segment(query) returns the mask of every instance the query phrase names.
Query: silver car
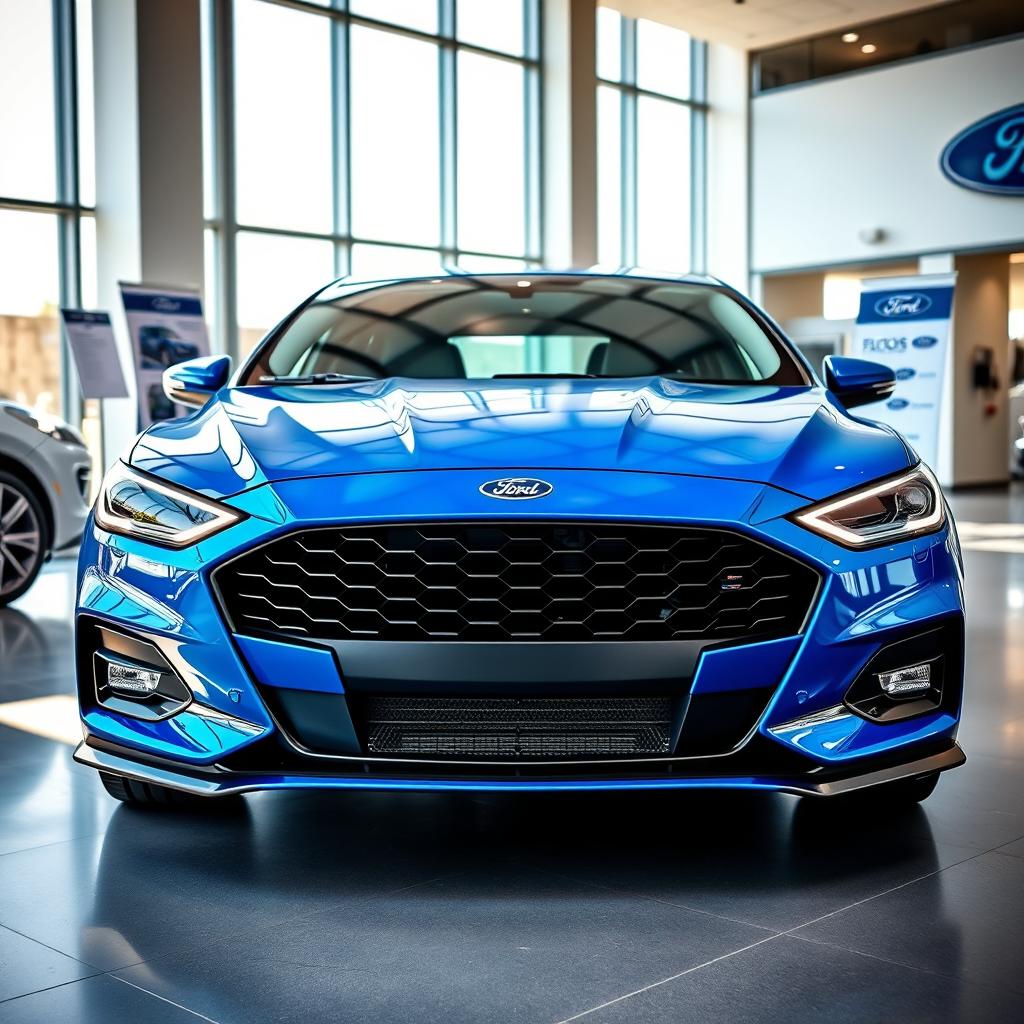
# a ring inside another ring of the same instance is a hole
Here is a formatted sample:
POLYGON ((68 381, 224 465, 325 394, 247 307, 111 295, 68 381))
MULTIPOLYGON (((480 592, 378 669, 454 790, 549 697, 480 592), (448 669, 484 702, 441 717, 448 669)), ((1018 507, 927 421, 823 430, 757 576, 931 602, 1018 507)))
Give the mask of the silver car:
POLYGON ((0 608, 12 602, 28 590, 43 564, 54 552, 78 543, 83 532, 89 509, 91 458, 80 435, 64 422, 41 416, 18 404, 0 400, 0 608))

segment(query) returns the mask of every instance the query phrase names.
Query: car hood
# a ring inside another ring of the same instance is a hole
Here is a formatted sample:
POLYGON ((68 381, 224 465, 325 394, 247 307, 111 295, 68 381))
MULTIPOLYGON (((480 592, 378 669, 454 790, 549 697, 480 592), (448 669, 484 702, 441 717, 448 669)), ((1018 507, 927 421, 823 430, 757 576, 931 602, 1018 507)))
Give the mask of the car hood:
POLYGON ((665 380, 424 381, 398 378, 352 385, 226 388, 194 416, 158 423, 141 436, 128 459, 133 466, 212 497, 226 497, 265 483, 303 477, 419 470, 483 470, 494 474, 559 468, 688 474, 769 484, 809 499, 817 499, 906 467, 911 458, 902 440, 888 427, 848 416, 821 388, 702 385, 665 380))

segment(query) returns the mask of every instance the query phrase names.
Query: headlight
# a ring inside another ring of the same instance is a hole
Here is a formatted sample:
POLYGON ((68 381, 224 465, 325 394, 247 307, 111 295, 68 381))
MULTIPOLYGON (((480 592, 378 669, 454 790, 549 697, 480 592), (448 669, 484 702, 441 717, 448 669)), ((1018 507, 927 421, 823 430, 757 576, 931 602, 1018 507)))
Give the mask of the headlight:
POLYGON ((243 514, 228 507, 135 471, 119 461, 108 472, 101 486, 95 509, 95 518, 100 527, 112 533, 143 539, 166 547, 183 548, 211 535, 243 519, 243 514))
POLYGON ((929 469, 922 464, 913 470, 814 506, 795 515, 796 522, 847 547, 862 548, 900 541, 939 529, 945 521, 944 504, 939 486, 929 469))

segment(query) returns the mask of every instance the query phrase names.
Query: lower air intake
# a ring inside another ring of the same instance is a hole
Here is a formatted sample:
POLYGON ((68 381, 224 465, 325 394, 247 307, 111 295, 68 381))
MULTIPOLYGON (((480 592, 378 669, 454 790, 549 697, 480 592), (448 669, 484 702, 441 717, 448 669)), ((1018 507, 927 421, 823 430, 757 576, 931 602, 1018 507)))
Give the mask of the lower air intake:
POLYGON ((671 698, 430 698, 386 697, 368 699, 363 710, 367 752, 380 756, 414 756, 518 759, 651 756, 669 754, 672 719, 671 698))

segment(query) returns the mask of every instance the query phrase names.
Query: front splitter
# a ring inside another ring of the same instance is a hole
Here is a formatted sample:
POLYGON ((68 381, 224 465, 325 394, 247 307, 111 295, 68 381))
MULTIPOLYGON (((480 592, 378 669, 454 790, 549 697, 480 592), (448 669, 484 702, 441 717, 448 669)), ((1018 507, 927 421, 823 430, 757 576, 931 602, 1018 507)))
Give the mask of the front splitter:
POLYGON ((540 779, 463 779, 416 777, 335 776, 291 774, 245 774, 214 770, 201 774, 172 770, 91 747, 83 742, 75 749, 74 761, 101 771, 210 798, 267 790, 333 790, 520 792, 567 792, 649 790, 699 790, 722 789, 782 792, 803 796, 830 797, 955 768, 967 761, 962 749, 955 742, 946 750, 902 764, 821 781, 765 776, 745 776, 648 778, 540 779))

